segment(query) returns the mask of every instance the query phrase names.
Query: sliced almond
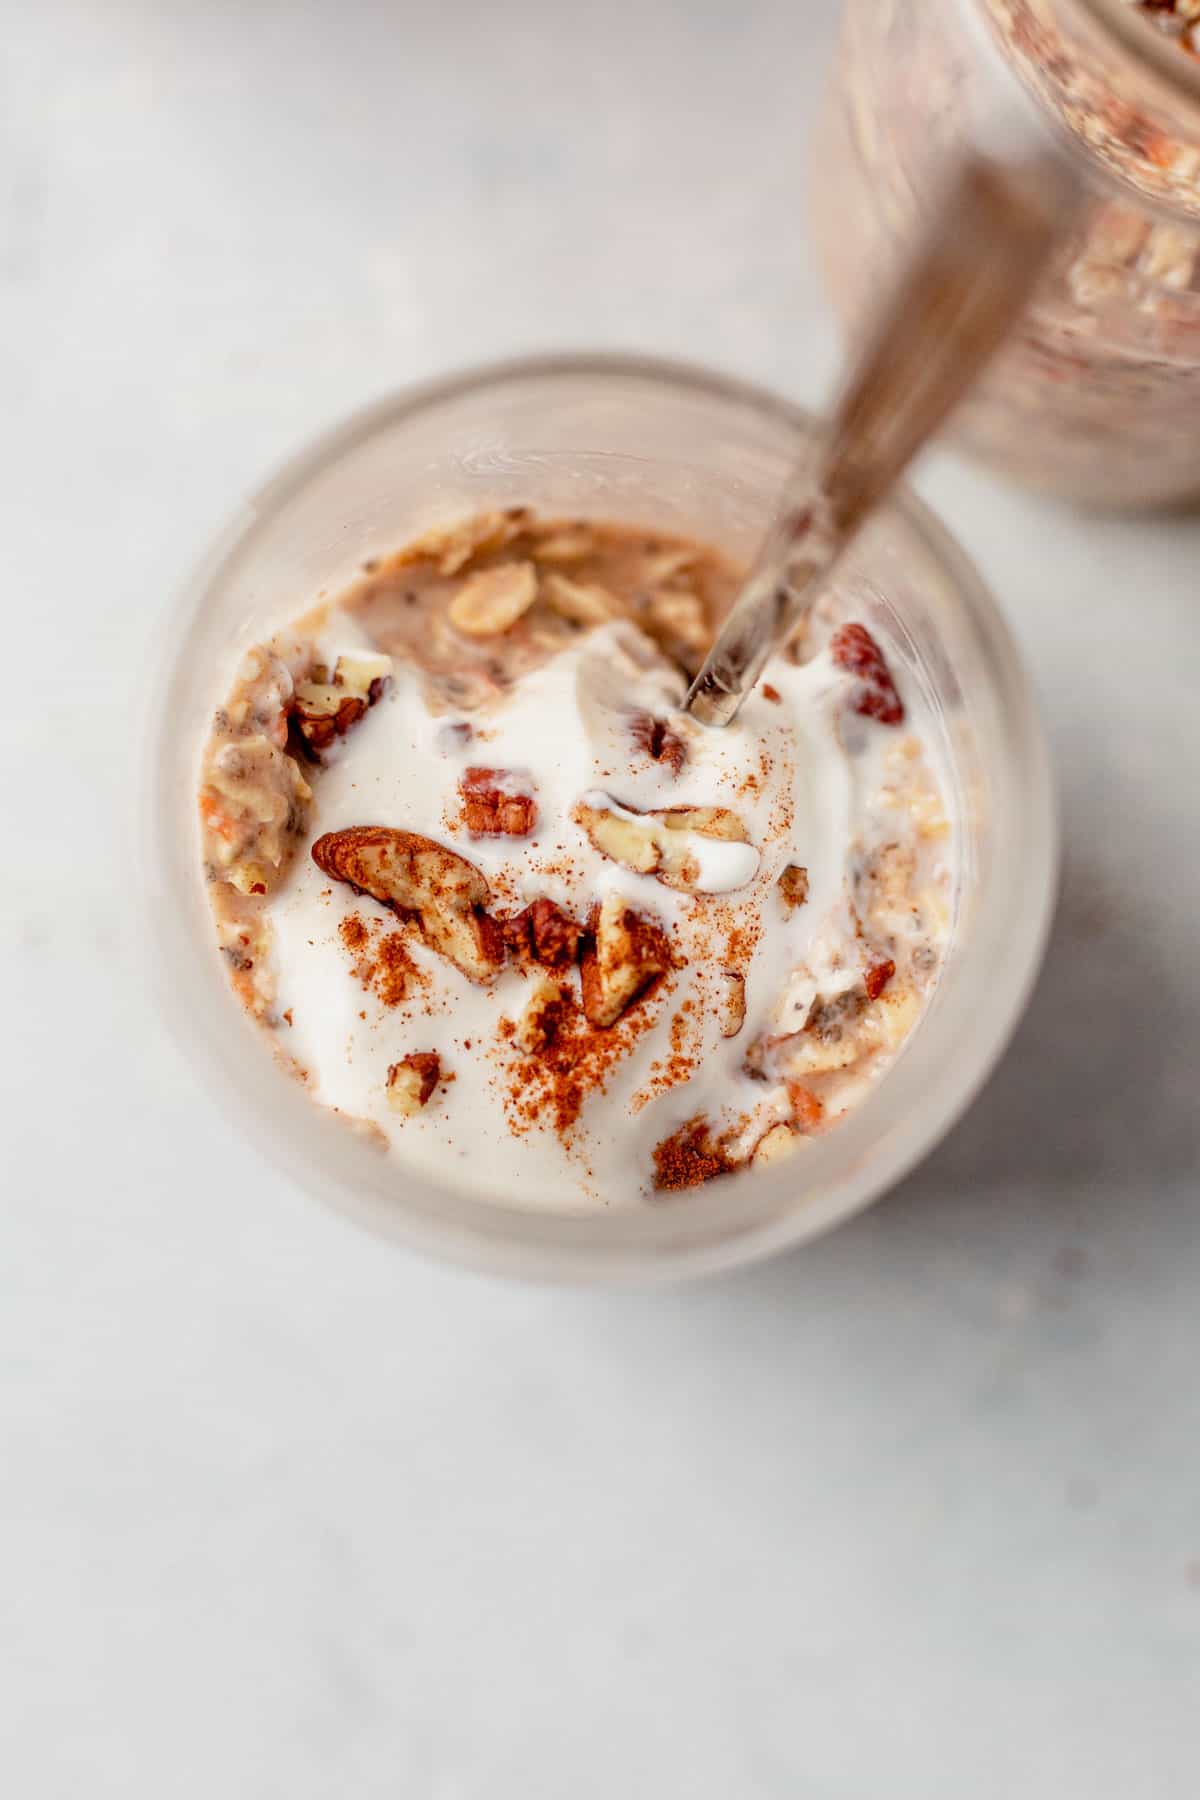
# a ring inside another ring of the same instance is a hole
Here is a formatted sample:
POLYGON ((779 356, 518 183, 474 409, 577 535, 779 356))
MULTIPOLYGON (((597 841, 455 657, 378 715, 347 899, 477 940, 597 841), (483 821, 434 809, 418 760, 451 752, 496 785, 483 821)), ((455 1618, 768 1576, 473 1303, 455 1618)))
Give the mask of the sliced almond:
POLYGON ((427 1105, 441 1079, 440 1058, 436 1052, 411 1053, 389 1068, 387 1079, 387 1097, 389 1106, 403 1116, 415 1116, 427 1105))
POLYGON ((486 982, 500 969, 505 955, 501 928, 485 909, 491 897, 487 881, 475 866, 445 846, 414 833, 383 827, 355 827, 323 835, 312 847, 312 858, 325 873, 349 884, 401 914, 415 917, 429 947, 449 960, 473 981, 486 982))
POLYGON ((609 590, 599 584, 581 583, 553 571, 544 577, 541 586, 541 593, 548 605, 563 618, 583 627, 595 626, 625 616, 626 609, 609 590))
POLYGON ((674 965, 666 934, 655 920, 635 910, 620 894, 609 894, 595 913, 591 924, 593 943, 584 956, 581 967, 583 1009, 589 1024, 602 1029, 612 1027, 651 983, 674 965))
POLYGON ((330 684, 299 682, 296 687, 291 719, 301 742, 298 746, 312 760, 317 760, 367 712, 367 699, 330 684))
POLYGON ((466 580, 450 604, 448 614, 451 624, 463 634, 474 637, 487 637, 501 634, 516 624, 532 605, 537 595, 537 574, 532 562, 511 562, 481 571, 466 580))
POLYGON ((743 1028, 746 1012, 745 975, 737 971, 723 970, 718 973, 717 1010, 722 1036, 727 1039, 735 1038, 743 1028))

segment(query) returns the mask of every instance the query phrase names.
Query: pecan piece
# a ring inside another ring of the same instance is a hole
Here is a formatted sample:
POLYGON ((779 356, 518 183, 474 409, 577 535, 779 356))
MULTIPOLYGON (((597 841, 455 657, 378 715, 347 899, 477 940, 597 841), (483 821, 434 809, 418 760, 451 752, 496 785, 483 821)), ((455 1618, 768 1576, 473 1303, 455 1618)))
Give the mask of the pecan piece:
POLYGON ((581 962, 582 1005, 590 1025, 603 1029, 611 1027, 657 978, 672 968, 673 961, 666 935, 655 921, 631 907, 623 897, 612 892, 593 913, 590 923, 592 940, 581 962))
POLYGON ((687 748, 683 741, 663 720, 643 711, 632 716, 631 734, 635 747, 654 761, 670 768, 675 775, 679 775, 687 759, 687 748))
POLYGON ((652 874, 665 885, 686 892, 727 892, 748 884, 760 860, 739 817, 728 808, 711 806, 677 807, 641 813, 619 804, 597 789, 582 797, 571 816, 600 853, 636 873, 652 874), (705 846, 704 839, 726 844, 731 848, 723 854, 705 846))
POLYGON ((426 943, 472 980, 486 982, 496 973, 505 958, 501 926, 484 910, 491 896, 487 881, 475 866, 445 846, 417 834, 391 828, 363 826, 325 834, 312 845, 312 858, 325 873, 367 894, 400 915, 416 919, 426 943))
MULTIPOLYGON (((382 695, 390 679, 392 664, 390 657, 356 651, 340 656, 335 667, 332 681, 316 678, 296 683, 290 711, 290 736, 293 747, 309 760, 319 762, 322 754, 350 729, 382 695)), ((324 676, 326 671, 322 669, 314 673, 324 676)))
POLYGON ((541 897, 504 922, 504 936, 517 960, 555 969, 566 969, 575 962, 584 933, 583 928, 568 914, 547 898, 541 897))
POLYGON ((537 822, 537 805, 531 792, 532 778, 526 771, 514 771, 470 765, 461 775, 458 784, 463 803, 463 820, 471 836, 496 836, 527 837, 535 830, 537 822))
POLYGON ((557 982, 539 974, 535 979, 533 989, 516 1025, 515 1040, 520 1048, 528 1053, 537 1054, 545 1050, 558 1032, 568 1002, 567 996, 557 982))
POLYGON ((786 908, 789 912, 798 908, 807 901, 809 892, 809 878, 807 868, 799 865, 790 864, 785 867, 778 880, 778 888, 786 908))
POLYGON ((440 1058, 436 1052, 415 1052, 407 1055, 389 1067, 387 1079, 387 1097, 390 1108, 404 1116, 413 1116, 425 1107, 442 1078, 440 1058))
POLYGON ((904 720, 905 710, 890 670, 878 642, 860 622, 852 622, 840 627, 831 638, 830 649, 834 666, 859 678, 849 703, 854 711, 888 725, 898 725, 904 720))

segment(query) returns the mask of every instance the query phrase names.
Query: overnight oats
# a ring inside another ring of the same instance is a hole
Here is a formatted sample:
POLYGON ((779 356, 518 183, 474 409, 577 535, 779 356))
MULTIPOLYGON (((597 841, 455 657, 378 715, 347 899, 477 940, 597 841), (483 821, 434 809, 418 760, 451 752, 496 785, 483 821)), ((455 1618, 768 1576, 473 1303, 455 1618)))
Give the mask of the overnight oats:
POLYGON ((264 1044, 317 1103, 428 1180, 454 1179, 516 1204, 597 1206, 648 1201, 792 1157, 838 1126, 887 1072, 939 981, 959 884, 953 810, 925 697, 887 641, 834 593, 790 650, 774 658, 733 726, 709 730, 680 711, 687 687, 738 584, 740 570, 714 547, 640 525, 546 516, 515 507, 478 515, 370 561, 350 587, 244 654, 213 717, 199 789, 204 869, 220 954, 264 1044))
POLYGON ((846 323, 857 331, 939 195, 941 180, 964 142, 989 142, 999 123, 1026 111, 1030 131, 1054 136, 1087 182, 1089 200, 1013 337, 953 420, 952 432, 965 447, 1016 478, 1086 501, 1133 506, 1189 498, 1200 489, 1200 91, 1195 5, 1121 0, 938 0, 907 7, 886 0, 845 0, 840 54, 813 163, 814 222, 820 258, 833 300, 846 323))

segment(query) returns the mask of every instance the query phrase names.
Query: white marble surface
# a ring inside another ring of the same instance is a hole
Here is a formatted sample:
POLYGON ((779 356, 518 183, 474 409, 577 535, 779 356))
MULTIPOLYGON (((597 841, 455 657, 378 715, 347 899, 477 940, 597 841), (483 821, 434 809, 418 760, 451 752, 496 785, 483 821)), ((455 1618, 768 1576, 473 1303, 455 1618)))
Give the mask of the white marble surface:
POLYGON ((1011 1055, 964 1124, 886 1204, 808 1252, 730 1280, 674 1293, 611 1295, 521 1289, 426 1266, 368 1241, 264 1171, 206 1105, 152 1015, 119 834, 146 638, 182 567, 251 482, 320 425, 396 382, 518 348, 610 344, 689 354, 819 400, 833 365, 833 337, 807 262, 800 200, 805 135, 832 24, 832 0, 620 0, 620 4, 215 0, 11 0, 0 21, 0 269, 6 750, 0 1449, 0 1780, 14 1797, 604 1799, 615 1796, 1184 1800, 1200 1791, 1200 1226, 1196 1188, 1199 523, 1092 520, 1023 498, 949 462, 921 478, 1006 600, 1047 696, 1060 766, 1068 841, 1065 897, 1044 981, 1011 1055))

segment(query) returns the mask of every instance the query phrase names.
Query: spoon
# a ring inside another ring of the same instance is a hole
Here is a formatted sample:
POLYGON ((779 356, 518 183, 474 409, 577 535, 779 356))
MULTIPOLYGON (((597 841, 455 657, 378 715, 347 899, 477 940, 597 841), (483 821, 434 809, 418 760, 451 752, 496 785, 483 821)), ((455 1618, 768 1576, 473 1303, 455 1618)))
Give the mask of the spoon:
POLYGON ((967 153, 954 172, 936 217, 882 309, 817 444, 787 482, 776 518, 743 587, 685 699, 685 709, 705 725, 728 725, 759 678, 768 657, 787 640, 811 611, 840 555, 985 366, 1015 324, 1078 201, 1078 179, 1058 148, 1049 143, 1020 161, 999 161, 978 150, 967 153))

